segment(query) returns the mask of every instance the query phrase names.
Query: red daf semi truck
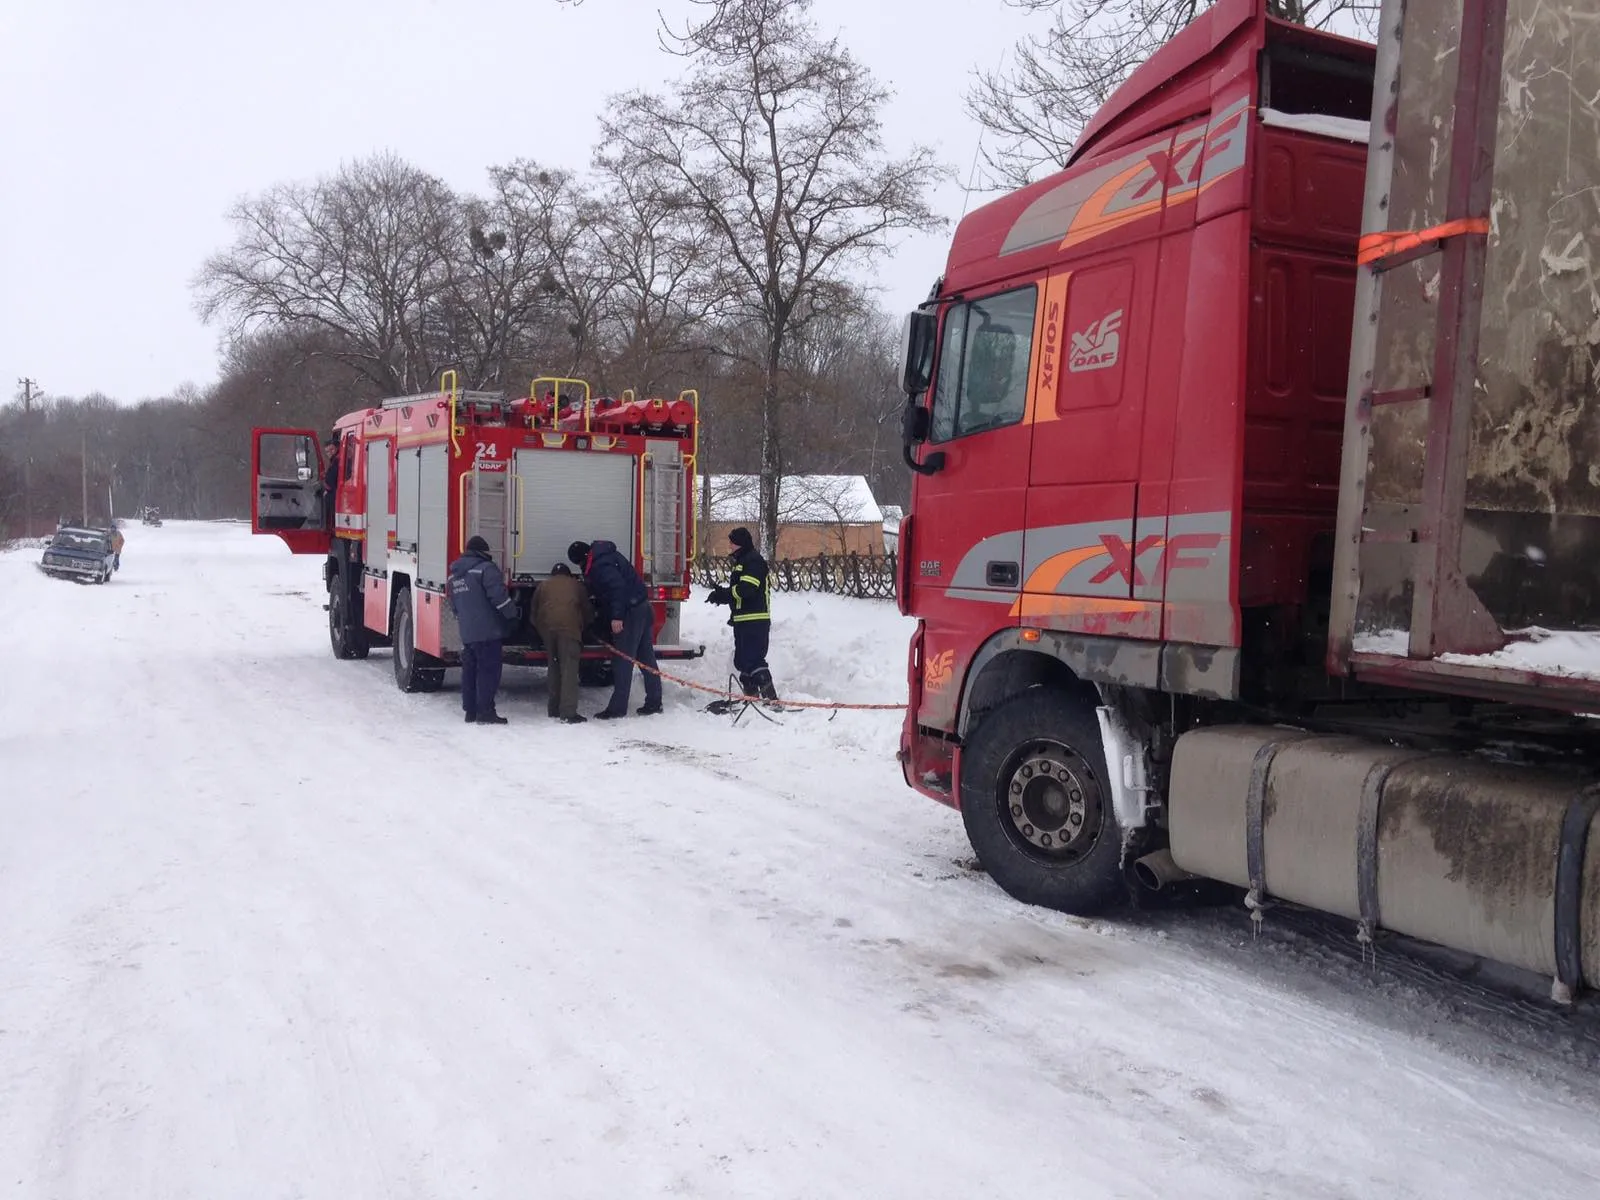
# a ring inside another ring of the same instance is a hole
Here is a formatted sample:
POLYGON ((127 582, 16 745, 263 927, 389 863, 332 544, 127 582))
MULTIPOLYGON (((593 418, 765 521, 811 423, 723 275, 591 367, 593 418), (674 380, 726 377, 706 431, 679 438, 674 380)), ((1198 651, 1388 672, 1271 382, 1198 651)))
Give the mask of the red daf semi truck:
POLYGON ((1135 886, 1199 877, 1237 885, 1256 919, 1273 897, 1351 918, 1364 939, 1388 929, 1549 975, 1560 996, 1600 984, 1600 725, 1600 512, 1600 208, 1600 24, 1573 5, 1526 0, 1387 0, 1375 47, 1276 21, 1250 0, 1220 0, 1131 75, 1085 129, 1065 170, 975 211, 958 225, 944 277, 907 323, 905 440, 914 498, 900 533, 900 605, 916 618, 901 759, 909 786, 959 809, 981 865, 1014 897, 1076 913, 1099 912, 1135 886))
MULTIPOLYGON (((447 667, 459 664, 460 638, 446 595, 448 566, 474 534, 485 538, 524 616, 505 642, 506 663, 544 665, 548 657, 527 617, 532 593, 573 541, 611 540, 637 567, 654 603, 657 656, 666 659, 698 657, 704 648, 679 644, 679 610, 688 593, 694 538, 693 478, 697 444, 698 396, 687 391, 675 399, 592 398, 587 383, 575 380, 536 379, 526 398, 457 389, 449 371, 439 392, 390 399, 340 417, 335 426, 340 466, 334 495, 323 495, 323 441, 314 430, 264 428, 252 430, 252 530, 280 537, 294 553, 323 555, 330 643, 336 658, 361 659, 375 646, 392 646, 395 680, 403 691, 428 692, 440 688, 447 667)), ((607 680, 612 657, 597 637, 584 646, 582 677, 592 684, 607 680)))

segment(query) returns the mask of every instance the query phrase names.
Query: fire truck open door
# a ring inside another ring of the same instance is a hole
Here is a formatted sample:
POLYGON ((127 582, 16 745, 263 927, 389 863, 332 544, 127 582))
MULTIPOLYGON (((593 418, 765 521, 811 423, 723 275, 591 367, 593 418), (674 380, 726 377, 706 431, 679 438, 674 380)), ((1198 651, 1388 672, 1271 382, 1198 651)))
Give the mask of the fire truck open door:
POLYGON ((322 495, 324 466, 316 431, 308 429, 252 428, 251 474, 254 482, 251 505, 252 533, 277 535, 297 554, 327 554, 331 541, 330 522, 324 507, 333 503, 333 497, 322 495))

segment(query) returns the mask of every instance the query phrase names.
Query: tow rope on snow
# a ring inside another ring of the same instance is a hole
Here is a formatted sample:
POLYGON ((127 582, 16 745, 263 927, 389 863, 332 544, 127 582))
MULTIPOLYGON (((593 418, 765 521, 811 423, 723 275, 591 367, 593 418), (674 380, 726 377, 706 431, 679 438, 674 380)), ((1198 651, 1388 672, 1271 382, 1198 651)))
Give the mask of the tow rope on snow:
MULTIPOLYGON (((630 663, 641 671, 650 673, 677 685, 714 696, 723 701, 757 706, 767 703, 764 698, 710 686, 676 676, 656 667, 649 667, 612 646, 607 646, 611 654, 630 663)), ((851 703, 828 701, 806 701, 781 699, 777 702, 782 709, 813 709, 855 711, 900 711, 908 706, 904 703, 851 703)))

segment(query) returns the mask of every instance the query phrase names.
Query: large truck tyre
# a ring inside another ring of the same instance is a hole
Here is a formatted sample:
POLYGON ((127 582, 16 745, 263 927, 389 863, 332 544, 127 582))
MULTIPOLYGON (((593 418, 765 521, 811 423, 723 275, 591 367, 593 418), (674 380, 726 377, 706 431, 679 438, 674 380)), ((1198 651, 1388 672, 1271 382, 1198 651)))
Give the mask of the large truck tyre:
POLYGON ((581 658, 579 663, 578 681, 581 688, 611 688, 614 683, 614 672, 615 660, 609 656, 602 659, 581 658))
POLYGON ((370 642, 349 582, 342 571, 334 579, 330 588, 328 609, 330 642, 334 657, 343 660, 356 660, 368 658, 370 642))
POLYGON ((396 596, 391 630, 394 653, 393 659, 396 682, 402 691, 409 693, 438 691, 443 683, 445 667, 438 659, 416 649, 412 594, 410 588, 403 588, 396 596))
POLYGON ((961 760, 960 803, 966 831, 980 864, 1003 890, 1020 901, 1079 915, 1098 914, 1127 896, 1121 861, 1121 834, 1114 812, 1097 716, 1091 702, 1049 688, 1037 687, 1024 692, 987 714, 968 738, 961 760))

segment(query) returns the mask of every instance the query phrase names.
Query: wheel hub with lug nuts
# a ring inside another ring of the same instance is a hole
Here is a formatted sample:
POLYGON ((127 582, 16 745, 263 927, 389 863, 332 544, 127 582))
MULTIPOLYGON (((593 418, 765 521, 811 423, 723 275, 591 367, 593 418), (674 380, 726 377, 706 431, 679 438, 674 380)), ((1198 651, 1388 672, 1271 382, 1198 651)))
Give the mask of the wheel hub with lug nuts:
POLYGON ((1009 782, 1006 799, 1007 811, 1013 826, 1025 840, 1046 853, 1059 854, 1079 849, 1079 843, 1089 831, 1092 782, 1081 779, 1066 763, 1053 756, 1033 754, 1018 764, 1009 782))

